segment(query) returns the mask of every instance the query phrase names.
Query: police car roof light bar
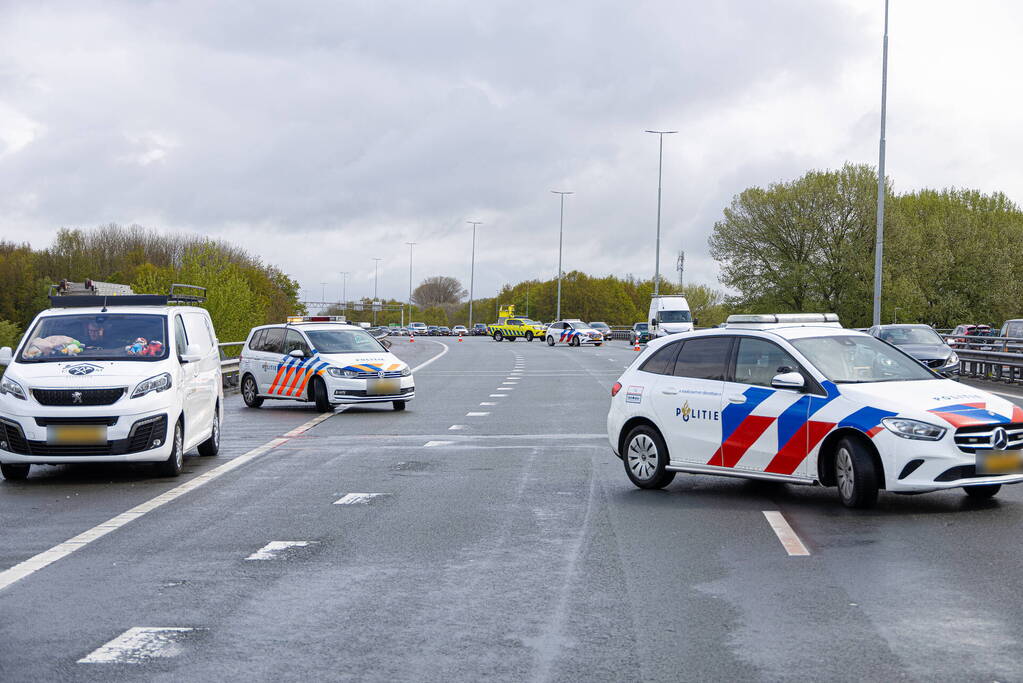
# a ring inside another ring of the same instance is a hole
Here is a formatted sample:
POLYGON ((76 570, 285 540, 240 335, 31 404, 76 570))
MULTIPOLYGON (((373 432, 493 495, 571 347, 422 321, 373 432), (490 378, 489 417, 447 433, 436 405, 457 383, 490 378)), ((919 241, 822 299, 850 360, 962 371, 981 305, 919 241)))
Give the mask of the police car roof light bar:
POLYGON ((290 316, 286 319, 286 323, 290 324, 315 322, 330 323, 342 323, 347 324, 346 316, 332 316, 324 315, 304 316, 296 315, 294 316, 290 316))
POLYGON ((834 313, 780 313, 776 314, 734 314, 727 317, 726 326, 731 327, 752 327, 784 325, 821 324, 831 326, 841 326, 838 315, 834 313))

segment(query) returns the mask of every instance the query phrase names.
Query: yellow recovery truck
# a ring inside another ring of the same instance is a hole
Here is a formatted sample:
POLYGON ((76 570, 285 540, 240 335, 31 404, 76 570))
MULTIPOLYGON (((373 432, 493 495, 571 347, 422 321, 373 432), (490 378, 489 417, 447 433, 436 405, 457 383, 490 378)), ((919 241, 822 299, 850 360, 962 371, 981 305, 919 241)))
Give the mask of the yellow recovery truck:
POLYGON ((529 341, 535 339, 543 339, 544 329, 540 323, 524 317, 515 317, 513 305, 500 308, 498 321, 488 327, 488 331, 495 341, 513 341, 518 338, 523 338, 529 341))

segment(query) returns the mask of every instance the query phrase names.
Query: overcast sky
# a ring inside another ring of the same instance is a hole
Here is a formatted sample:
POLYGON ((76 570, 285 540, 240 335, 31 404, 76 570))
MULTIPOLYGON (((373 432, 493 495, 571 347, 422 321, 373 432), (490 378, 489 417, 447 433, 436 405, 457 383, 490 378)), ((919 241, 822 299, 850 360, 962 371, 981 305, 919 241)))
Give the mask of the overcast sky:
MULTIPOLYGON (((451 274, 468 286, 472 219, 484 221, 477 234, 475 295, 492 296, 503 283, 556 276, 559 206, 552 189, 575 191, 565 202, 564 269, 649 277, 653 274, 658 140, 644 128, 677 129, 679 134, 665 137, 661 272, 674 279, 677 250, 687 250, 686 280, 716 285, 717 269, 707 253, 707 236, 731 198, 748 186, 797 177, 809 169, 877 162, 883 0, 513 1, 211 2, 60 2, 0 0, 0 238, 46 247, 58 228, 138 223, 160 231, 191 231, 234 242, 299 279, 307 296, 339 298, 342 271, 349 271, 348 298, 373 295, 374 257, 380 257, 379 295, 406 298, 409 284, 409 241, 415 241, 415 278, 451 274)), ((892 0, 890 27, 888 170, 897 190, 956 186, 1003 192, 1023 202, 1023 131, 1019 74, 1023 59, 1023 3, 1008 1, 892 0)))

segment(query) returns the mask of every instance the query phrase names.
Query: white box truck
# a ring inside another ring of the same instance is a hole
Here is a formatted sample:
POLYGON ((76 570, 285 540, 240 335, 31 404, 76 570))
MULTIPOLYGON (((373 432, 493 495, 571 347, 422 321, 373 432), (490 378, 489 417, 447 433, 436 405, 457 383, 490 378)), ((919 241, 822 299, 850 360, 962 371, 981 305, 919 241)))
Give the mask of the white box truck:
POLYGON ((657 337, 693 331, 695 322, 692 317, 687 299, 683 296, 673 295, 661 295, 652 297, 648 317, 652 337, 657 337))

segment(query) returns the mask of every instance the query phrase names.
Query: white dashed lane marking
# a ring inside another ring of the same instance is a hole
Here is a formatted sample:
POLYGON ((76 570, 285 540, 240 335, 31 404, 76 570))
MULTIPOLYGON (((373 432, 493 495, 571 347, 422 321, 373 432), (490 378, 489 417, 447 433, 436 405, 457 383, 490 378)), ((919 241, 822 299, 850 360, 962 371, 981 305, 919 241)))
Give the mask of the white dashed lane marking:
POLYGON ((269 560, 273 559, 282 551, 293 548, 310 546, 310 542, 306 541, 273 541, 268 543, 257 551, 245 558, 248 561, 269 560))
POLYGON ((424 446, 425 448, 445 446, 451 445, 456 442, 451 441, 433 440, 428 442, 424 446))
POLYGON ((453 425, 448 428, 450 432, 450 430, 462 430, 466 429, 466 425, 453 425))
POLYGON ((496 406, 498 402, 482 402, 478 405, 483 406, 496 406))
POLYGON ((469 412, 465 415, 468 417, 478 417, 487 416, 491 413, 487 412, 469 412))
POLYGON ((780 511, 762 511, 765 517, 785 549, 790 556, 809 556, 810 552, 808 550, 791 527, 780 511))
POLYGON ((369 504, 373 499, 390 495, 385 493, 348 493, 333 503, 335 505, 362 505, 369 504))
POLYGON ((89 654, 77 662, 89 664, 120 663, 141 664, 155 658, 173 657, 181 653, 180 641, 198 629, 190 627, 133 627, 89 654))
POLYGON ((507 394, 490 394, 489 396, 492 398, 508 397, 507 396, 507 394))

